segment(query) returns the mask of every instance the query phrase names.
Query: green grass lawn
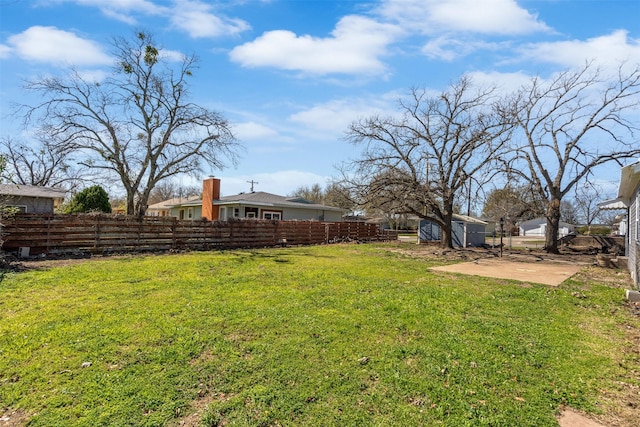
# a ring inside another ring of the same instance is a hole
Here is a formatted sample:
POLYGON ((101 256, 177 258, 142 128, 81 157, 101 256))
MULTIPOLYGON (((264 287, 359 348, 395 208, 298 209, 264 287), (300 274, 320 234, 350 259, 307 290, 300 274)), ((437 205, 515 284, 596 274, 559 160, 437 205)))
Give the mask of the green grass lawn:
POLYGON ((99 260, 63 267, 6 274, 0 285, 0 411, 18 410, 30 419, 29 426, 74 426, 174 425, 195 406, 207 403, 201 425, 389 426, 393 425, 504 426, 552 426, 562 404, 589 412, 599 412, 603 389, 611 389, 633 361, 621 360, 625 344, 622 324, 640 324, 623 306, 623 292, 595 283, 567 282, 559 288, 541 286, 524 287, 508 281, 431 273, 427 269, 439 260, 417 259, 387 250, 389 245, 373 244, 194 253, 99 260))

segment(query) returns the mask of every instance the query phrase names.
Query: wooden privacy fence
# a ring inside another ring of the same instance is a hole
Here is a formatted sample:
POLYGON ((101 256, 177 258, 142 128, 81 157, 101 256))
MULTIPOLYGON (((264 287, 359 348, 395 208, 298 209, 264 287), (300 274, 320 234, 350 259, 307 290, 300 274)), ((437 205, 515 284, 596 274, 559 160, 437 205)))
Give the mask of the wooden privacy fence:
POLYGON ((146 217, 142 219, 121 215, 60 215, 20 214, 0 220, 2 249, 6 251, 17 251, 21 248, 29 248, 30 255, 82 252, 100 253, 109 252, 159 251, 175 249, 195 249, 199 250, 297 245, 309 245, 331 243, 348 240, 369 241, 397 240, 397 231, 381 230, 378 225, 359 222, 328 223, 313 221, 280 221, 239 219, 227 221, 188 221, 165 217, 146 217))

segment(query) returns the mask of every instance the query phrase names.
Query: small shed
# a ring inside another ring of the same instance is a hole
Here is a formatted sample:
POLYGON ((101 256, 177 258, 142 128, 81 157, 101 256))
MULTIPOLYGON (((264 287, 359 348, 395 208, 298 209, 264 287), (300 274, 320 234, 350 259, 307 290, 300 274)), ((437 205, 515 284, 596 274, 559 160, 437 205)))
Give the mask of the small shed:
MULTIPOLYGON (((454 214, 452 220, 452 238, 454 247, 474 247, 483 246, 485 242, 487 222, 465 215, 454 214)), ((441 226, 429 219, 424 219, 420 221, 418 239, 419 243, 432 242, 441 240, 441 226)))
MULTIPOLYGON (((547 222, 546 218, 541 217, 530 220, 521 222, 519 225, 519 236, 545 236, 546 232, 547 222)), ((558 238, 566 236, 575 232, 575 227, 571 224, 561 221, 559 223, 559 227, 558 238)))
POLYGON ((0 206, 13 208, 23 213, 54 213, 54 210, 61 205, 67 191, 57 188, 16 184, 0 184, 0 206))

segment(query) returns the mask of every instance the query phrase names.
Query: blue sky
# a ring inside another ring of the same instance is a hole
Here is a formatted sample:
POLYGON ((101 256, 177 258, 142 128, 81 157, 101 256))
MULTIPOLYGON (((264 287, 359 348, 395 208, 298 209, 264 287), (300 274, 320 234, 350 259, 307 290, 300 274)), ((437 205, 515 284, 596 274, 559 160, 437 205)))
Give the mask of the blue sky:
MULTIPOLYGON (((13 102, 36 102, 21 89, 24 80, 40 75, 62 73, 70 64, 87 74, 99 76, 108 69, 111 37, 131 35, 134 30, 150 30, 165 49, 198 55, 201 64, 192 81, 192 101, 220 112, 233 123, 235 134, 246 148, 237 167, 203 172, 222 178, 222 194, 227 195, 249 190, 248 180, 257 181, 256 190, 286 195, 302 185, 324 184, 336 174, 335 165, 358 154, 358 150, 341 139, 349 123, 360 117, 395 112, 396 100, 415 85, 439 91, 466 72, 478 83, 496 83, 507 89, 515 88, 535 75, 545 78, 557 71, 582 66, 587 59, 607 67, 624 60, 640 64, 640 0, 389 0, 367 1, 295 0, 233 0, 221 1, 167 0, 0 0, 0 135, 25 140, 28 136, 9 116, 13 102)), ((618 168, 600 169, 598 178, 615 190, 618 168)))

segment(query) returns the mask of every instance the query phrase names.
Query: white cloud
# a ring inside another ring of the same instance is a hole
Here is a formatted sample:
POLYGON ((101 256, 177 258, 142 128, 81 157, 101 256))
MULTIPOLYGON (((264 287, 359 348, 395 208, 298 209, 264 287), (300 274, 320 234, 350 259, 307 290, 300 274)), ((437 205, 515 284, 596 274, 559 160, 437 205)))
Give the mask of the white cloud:
POLYGON ((25 60, 48 63, 56 65, 74 65, 81 66, 110 64, 112 60, 102 49, 100 45, 93 41, 81 38, 71 32, 60 30, 55 27, 33 26, 21 33, 9 37, 8 42, 15 54, 25 60))
POLYGON ((245 122, 234 125, 233 130, 234 134, 240 141, 255 140, 260 140, 274 137, 278 135, 277 131, 271 128, 261 124, 251 121, 249 122, 245 122))
POLYGON ((169 60, 170 61, 178 62, 182 61, 185 55, 181 52, 173 50, 167 49, 162 49, 160 52, 161 57, 169 60))
POLYGON ((10 46, 4 44, 0 44, 0 58, 4 59, 10 57, 13 50, 10 46))
MULTIPOLYGON (((78 5, 98 8, 105 16, 128 24, 133 25, 137 22, 133 14, 140 13, 151 15, 155 15, 168 14, 168 8, 156 5, 154 2, 146 0, 111 0, 107 1, 103 0, 56 0, 60 2, 74 3, 78 5)), ((46 1, 40 3, 55 3, 56 1, 46 1)))
POLYGON ((385 71, 385 67, 379 58, 387 53, 387 47, 399 33, 398 27, 386 24, 382 24, 361 16, 350 15, 342 18, 331 33, 331 37, 319 38, 308 35, 297 36, 294 32, 280 30, 267 32, 255 40, 236 47, 230 53, 231 60, 247 67, 272 67, 315 74, 350 73, 378 74, 385 71))
POLYGON ((104 70, 78 70, 77 72, 80 77, 84 80, 88 82, 100 82, 104 80, 108 77, 109 73, 104 70))
POLYGON ((410 31, 426 34, 436 34, 444 31, 465 32, 471 32, 487 34, 523 34, 541 31, 548 31, 549 27, 532 14, 518 5, 515 0, 385 0, 376 12, 392 22, 397 22, 410 31))
POLYGON ((429 58, 441 60, 449 62, 468 55, 473 52, 481 49, 486 50, 497 50, 501 48, 501 44, 497 43, 491 43, 465 38, 455 38, 443 36, 432 39, 423 46, 422 51, 429 58))
POLYGON ((497 87, 498 92, 506 94, 514 93, 524 85, 526 85, 530 83, 533 76, 523 72, 513 72, 509 73, 495 72, 471 72, 467 74, 475 86, 480 87, 497 87))
POLYGON ((629 38, 627 30, 618 30, 609 34, 584 40, 576 40, 531 44, 521 49, 522 59, 557 64, 566 67, 583 66, 586 61, 595 61, 602 66, 618 66, 620 62, 627 61, 634 64, 640 63, 640 39, 629 38))
MULTIPOLYGON (((165 6, 159 5, 152 1, 140 0, 56 0, 59 2, 69 2, 84 6, 97 8, 107 17, 132 25, 137 25, 137 15, 161 16, 167 18, 173 26, 185 32, 194 38, 213 37, 235 35, 250 28, 249 24, 244 20, 226 17, 213 13, 214 7, 207 2, 196 0, 172 0, 173 5, 165 6)), ((51 0, 47 2, 56 2, 55 0, 51 0)))
POLYGON ((214 37, 229 35, 236 35, 249 29, 250 25, 245 21, 235 18, 219 17, 212 13, 212 7, 208 4, 198 1, 185 0, 183 1, 177 1, 174 9, 171 14, 171 21, 174 26, 186 32, 193 38, 214 37))
POLYGON ((318 138, 325 139, 332 136, 335 137, 342 135, 348 128, 352 122, 364 117, 369 117, 375 115, 394 115, 396 110, 394 102, 398 98, 383 97, 377 98, 344 99, 334 100, 321 104, 316 105, 310 108, 292 115, 288 118, 294 122, 305 126, 305 128, 313 131, 310 135, 318 135, 318 138))

